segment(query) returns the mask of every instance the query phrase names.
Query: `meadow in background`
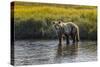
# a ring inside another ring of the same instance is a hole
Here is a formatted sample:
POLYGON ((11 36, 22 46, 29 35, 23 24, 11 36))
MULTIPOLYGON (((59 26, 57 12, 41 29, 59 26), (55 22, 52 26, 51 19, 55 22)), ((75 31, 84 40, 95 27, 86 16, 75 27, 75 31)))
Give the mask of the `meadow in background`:
POLYGON ((97 40, 97 7, 95 6, 88 6, 72 5, 65 5, 49 4, 33 3, 14 2, 14 6, 11 6, 11 11, 13 16, 11 17, 12 21, 14 18, 14 22, 11 23, 14 23, 14 29, 15 39, 57 39, 56 34, 52 26, 52 21, 57 20, 62 18, 65 22, 67 22, 71 21, 78 25, 80 30, 80 39, 83 40, 97 40), (13 14, 14 12, 14 16, 13 14))

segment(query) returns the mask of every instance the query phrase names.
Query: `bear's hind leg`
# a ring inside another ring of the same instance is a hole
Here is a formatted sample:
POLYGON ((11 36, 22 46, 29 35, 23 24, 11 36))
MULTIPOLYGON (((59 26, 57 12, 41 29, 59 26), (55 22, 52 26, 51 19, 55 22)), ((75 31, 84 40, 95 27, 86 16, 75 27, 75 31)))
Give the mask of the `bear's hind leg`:
POLYGON ((80 39, 79 38, 79 33, 77 33, 76 36, 76 40, 78 43, 80 39))
POLYGON ((75 38, 76 40, 74 33, 72 36, 71 34, 72 41, 73 39, 73 45, 75 42, 75 38))

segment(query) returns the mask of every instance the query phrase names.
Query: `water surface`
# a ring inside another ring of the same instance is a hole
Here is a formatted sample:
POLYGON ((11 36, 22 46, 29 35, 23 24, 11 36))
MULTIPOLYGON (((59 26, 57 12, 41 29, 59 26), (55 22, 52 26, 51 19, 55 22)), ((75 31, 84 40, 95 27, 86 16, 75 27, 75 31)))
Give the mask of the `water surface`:
POLYGON ((39 64, 47 64, 62 63, 68 63, 77 62, 81 62, 96 61, 97 59, 97 43, 92 41, 84 41, 78 42, 80 43, 66 45, 65 42, 61 45, 63 46, 59 46, 58 43, 58 41, 56 40, 34 40, 36 41, 32 40, 19 40, 14 42, 14 46, 15 56, 14 54, 15 60, 14 58, 15 62, 15 65, 29 65, 36 64, 34 65, 39 64))

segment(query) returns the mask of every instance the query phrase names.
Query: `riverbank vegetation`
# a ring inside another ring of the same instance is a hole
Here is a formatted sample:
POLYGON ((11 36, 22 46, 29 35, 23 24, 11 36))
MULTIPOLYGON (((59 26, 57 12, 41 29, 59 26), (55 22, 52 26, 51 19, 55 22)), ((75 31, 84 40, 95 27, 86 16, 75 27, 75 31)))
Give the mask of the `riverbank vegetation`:
POLYGON ((79 26, 80 32, 80 36, 81 40, 97 40, 97 8, 96 6, 92 6, 70 5, 66 5, 62 4, 64 5, 59 4, 61 5, 55 4, 48 4, 34 3, 18 2, 13 2, 14 4, 14 6, 11 6, 11 11, 13 16, 14 13, 14 16, 10 17, 12 18, 10 19, 15 21, 10 23, 14 23, 14 29, 15 35, 15 39, 43 39, 41 38, 48 39, 56 39, 57 37, 56 38, 56 33, 53 28, 52 23, 52 21, 60 19, 62 19, 66 22, 67 22, 71 21, 75 23, 79 26))

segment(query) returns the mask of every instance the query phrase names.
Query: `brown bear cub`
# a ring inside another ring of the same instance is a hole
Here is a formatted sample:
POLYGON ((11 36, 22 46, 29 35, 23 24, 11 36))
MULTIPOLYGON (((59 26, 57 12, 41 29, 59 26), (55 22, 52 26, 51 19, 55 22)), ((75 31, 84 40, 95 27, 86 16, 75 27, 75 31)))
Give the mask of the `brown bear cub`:
POLYGON ((66 38, 66 44, 69 44, 69 39, 70 37, 73 41, 73 45, 74 43, 79 41, 79 28, 75 23, 71 22, 67 22, 65 23, 61 21, 55 21, 53 22, 55 29, 56 29, 59 41, 59 44, 62 44, 63 36, 63 34, 66 38))

